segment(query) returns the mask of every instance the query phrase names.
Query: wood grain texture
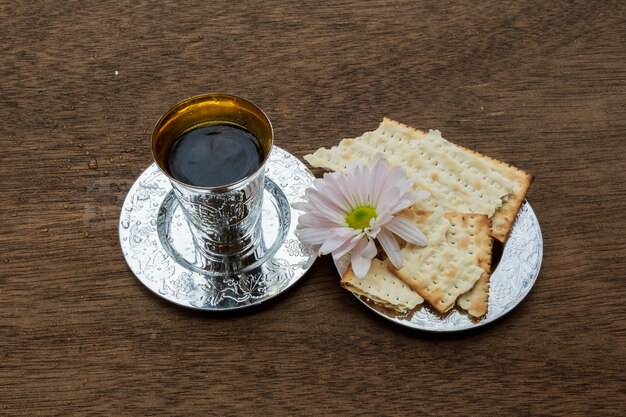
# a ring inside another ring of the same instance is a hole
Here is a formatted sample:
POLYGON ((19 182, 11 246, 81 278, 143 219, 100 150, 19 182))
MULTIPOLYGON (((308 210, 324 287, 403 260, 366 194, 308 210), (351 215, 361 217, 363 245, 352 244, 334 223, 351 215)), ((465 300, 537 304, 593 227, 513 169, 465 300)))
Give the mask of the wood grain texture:
POLYGON ((0 415, 171 415, 194 414, 239 415, 603 415, 622 415, 626 406, 626 319, 624 309, 626 258, 626 30, 624 1, 554 1, 224 2, 123 2, 0 2, 0 415), (224 91, 251 99, 267 112, 275 127, 277 144, 298 156, 375 128, 385 115, 418 128, 439 128, 447 139, 531 171, 537 177, 528 196, 541 222, 545 245, 542 273, 528 298, 510 315, 479 331, 438 337, 395 327, 365 310, 340 284, 329 259, 323 257, 297 286, 270 304, 241 314, 217 316, 183 310, 158 299, 141 286, 127 267, 118 245, 117 224, 122 202, 133 181, 151 161, 148 142, 152 126, 167 109, 182 98, 209 91, 224 91))

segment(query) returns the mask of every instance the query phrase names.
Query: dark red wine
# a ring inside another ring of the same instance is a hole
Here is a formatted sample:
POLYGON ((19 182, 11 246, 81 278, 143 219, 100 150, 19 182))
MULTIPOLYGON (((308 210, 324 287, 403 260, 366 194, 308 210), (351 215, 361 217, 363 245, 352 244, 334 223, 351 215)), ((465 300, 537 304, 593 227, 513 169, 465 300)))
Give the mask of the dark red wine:
POLYGON ((262 152, 258 139, 249 131, 239 126, 224 124, 217 124, 197 128, 184 133, 174 141, 169 152, 168 167, 170 175, 177 180, 187 184, 204 187, 214 187, 221 186, 236 182, 255 172, 262 163, 262 152))

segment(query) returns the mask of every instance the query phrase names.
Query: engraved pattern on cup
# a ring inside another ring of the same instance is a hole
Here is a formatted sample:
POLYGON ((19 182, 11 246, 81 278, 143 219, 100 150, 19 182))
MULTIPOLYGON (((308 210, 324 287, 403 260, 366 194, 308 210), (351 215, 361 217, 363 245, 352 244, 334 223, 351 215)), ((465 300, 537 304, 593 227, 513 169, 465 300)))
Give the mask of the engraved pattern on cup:
POLYGON ((261 169, 247 181, 233 189, 218 191, 192 189, 180 184, 173 183, 173 188, 186 216, 198 230, 194 231, 196 247, 204 256, 215 258, 239 255, 244 256, 259 243, 261 217, 263 197, 264 169, 261 169))

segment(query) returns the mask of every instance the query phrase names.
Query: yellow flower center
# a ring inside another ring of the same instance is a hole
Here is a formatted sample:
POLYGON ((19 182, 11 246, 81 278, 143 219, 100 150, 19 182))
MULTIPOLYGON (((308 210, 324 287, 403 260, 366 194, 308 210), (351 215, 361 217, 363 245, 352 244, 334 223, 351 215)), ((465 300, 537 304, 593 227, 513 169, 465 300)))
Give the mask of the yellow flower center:
POLYGON ((360 230, 364 229, 370 225, 370 220, 378 215, 377 214, 375 208, 370 206, 359 206, 350 211, 347 215, 345 219, 348 226, 356 230, 360 230))

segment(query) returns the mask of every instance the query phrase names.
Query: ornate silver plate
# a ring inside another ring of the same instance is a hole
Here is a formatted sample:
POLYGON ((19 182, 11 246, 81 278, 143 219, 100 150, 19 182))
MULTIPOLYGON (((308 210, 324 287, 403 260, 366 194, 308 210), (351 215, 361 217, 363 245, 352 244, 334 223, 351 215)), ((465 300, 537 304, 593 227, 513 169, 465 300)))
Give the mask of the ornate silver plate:
POLYGON ((437 332, 450 332, 476 328, 489 323, 503 316, 515 308, 526 296, 535 283, 540 270, 543 254, 543 242, 540 227, 536 216, 529 203, 525 201, 518 214, 509 238, 503 248, 501 258, 490 279, 489 306, 487 315, 478 321, 473 320, 461 310, 456 307, 445 315, 440 315, 425 304, 405 315, 401 315, 378 305, 372 301, 362 296, 356 296, 362 303, 381 316, 398 324, 415 329, 437 332))
POLYGON ((296 283, 313 264, 317 255, 300 243, 294 233, 300 212, 291 208, 291 204, 299 200, 315 178, 305 166, 290 153, 274 146, 270 158, 267 162, 262 219, 264 256, 250 266, 232 273, 215 273, 206 271, 194 248, 191 229, 174 195, 169 181, 154 163, 144 171, 131 188, 125 200, 120 218, 119 233, 122 251, 129 266, 140 282, 157 295, 178 305, 201 310, 220 311, 239 309, 259 304, 280 294, 296 283))

